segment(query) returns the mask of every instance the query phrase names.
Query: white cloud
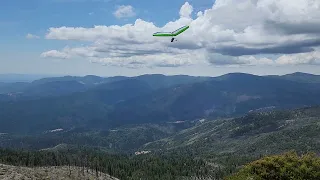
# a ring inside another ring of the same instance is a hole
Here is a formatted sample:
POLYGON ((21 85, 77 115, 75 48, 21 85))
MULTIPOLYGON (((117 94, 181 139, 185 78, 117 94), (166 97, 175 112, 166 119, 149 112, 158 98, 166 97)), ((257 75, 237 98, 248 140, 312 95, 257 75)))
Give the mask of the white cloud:
POLYGON ((133 7, 130 5, 121 5, 121 7, 120 5, 114 13, 113 13, 115 17, 120 18, 134 17, 136 14, 133 7))
POLYGON ((191 15, 193 11, 193 7, 187 2, 181 7, 179 14, 180 14, 180 17, 190 18, 191 15))
POLYGON ((280 57, 276 60, 277 64, 288 65, 306 64, 319 65, 320 65, 320 51, 315 51, 313 52, 307 53, 303 53, 291 55, 284 55, 280 57))
POLYGON ((39 39, 40 37, 39 36, 28 33, 26 36, 27 39, 39 39))
POLYGON ((66 59, 71 57, 66 53, 57 51, 58 50, 52 50, 45 52, 41 54, 41 57, 49 58, 53 58, 66 59))
MULTIPOLYGON (((92 43, 87 47, 69 47, 57 52, 70 56, 79 56, 87 58, 92 62, 108 65, 133 68, 158 66, 163 67, 168 66, 172 67, 189 65, 201 63, 208 63, 220 66, 239 65, 274 65, 297 64, 319 64, 319 52, 317 48, 320 44, 320 1, 315 0, 216 0, 212 7, 202 12, 198 12, 195 20, 191 16, 194 8, 188 3, 184 3, 179 12, 180 18, 175 21, 169 22, 162 27, 158 27, 153 23, 138 19, 132 24, 105 26, 96 26, 91 28, 75 27, 66 27, 50 28, 46 35, 46 39, 71 40, 87 41, 92 43), (153 33, 159 31, 171 31, 184 25, 190 25, 189 29, 177 37, 178 41, 171 43, 169 37, 152 37, 153 33), (279 58, 273 59, 257 56, 259 54, 280 54, 279 58)), ((123 17, 124 12, 119 10, 118 17, 123 17)))

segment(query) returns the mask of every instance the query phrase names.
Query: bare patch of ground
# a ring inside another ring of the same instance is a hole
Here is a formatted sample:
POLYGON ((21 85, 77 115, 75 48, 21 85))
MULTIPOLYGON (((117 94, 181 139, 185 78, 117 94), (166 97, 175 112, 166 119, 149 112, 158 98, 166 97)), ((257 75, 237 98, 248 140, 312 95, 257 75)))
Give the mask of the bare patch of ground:
POLYGON ((82 169, 78 167, 70 167, 70 170, 68 166, 54 167, 38 167, 32 168, 12 166, 0 164, 0 179, 3 180, 119 180, 119 179, 112 177, 107 174, 101 173, 99 172, 98 178, 95 172, 91 172, 91 169, 88 173, 86 170, 82 171, 82 169))

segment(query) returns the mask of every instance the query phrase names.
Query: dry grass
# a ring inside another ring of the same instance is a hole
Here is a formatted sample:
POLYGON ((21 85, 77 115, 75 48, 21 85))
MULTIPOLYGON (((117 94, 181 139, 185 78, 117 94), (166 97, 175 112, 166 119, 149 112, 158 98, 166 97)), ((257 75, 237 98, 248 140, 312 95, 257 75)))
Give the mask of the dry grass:
POLYGON ((71 167, 70 170, 67 166, 59 167, 40 167, 32 168, 12 166, 0 164, 0 179, 3 180, 120 180, 103 173, 99 173, 99 175, 97 178, 95 172, 90 172, 92 171, 87 172, 85 169, 84 173, 81 168, 75 167, 71 167))

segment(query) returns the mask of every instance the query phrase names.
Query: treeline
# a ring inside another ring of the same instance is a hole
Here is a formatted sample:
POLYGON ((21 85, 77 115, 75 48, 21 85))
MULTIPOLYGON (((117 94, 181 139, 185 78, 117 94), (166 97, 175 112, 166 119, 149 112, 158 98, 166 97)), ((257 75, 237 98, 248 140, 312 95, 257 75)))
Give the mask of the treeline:
POLYGON ((190 156, 181 155, 151 154, 137 156, 108 154, 100 151, 83 149, 81 150, 47 151, 26 151, 20 150, 0 149, 0 163, 18 166, 34 167, 45 166, 75 166, 81 169, 83 173, 91 171, 98 176, 100 172, 106 173, 122 180, 154 179, 152 180, 161 179, 182 179, 185 177, 211 177, 215 179, 221 179, 224 174, 221 169, 216 169, 214 172, 212 167, 207 164, 204 160, 190 156))

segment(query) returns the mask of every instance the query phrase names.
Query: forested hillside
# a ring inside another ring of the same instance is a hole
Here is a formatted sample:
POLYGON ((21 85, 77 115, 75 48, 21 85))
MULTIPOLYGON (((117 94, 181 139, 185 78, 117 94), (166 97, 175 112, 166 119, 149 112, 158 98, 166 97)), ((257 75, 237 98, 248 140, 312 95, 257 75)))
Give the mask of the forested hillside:
POLYGON ((0 149, 0 163, 27 167, 54 166, 77 167, 80 172, 105 173, 120 179, 190 179, 203 178, 222 179, 238 171, 243 165, 268 155, 280 154, 292 150, 302 153, 319 152, 320 110, 320 84, 317 76, 299 73, 282 76, 260 76, 238 73, 234 73, 216 77, 167 76, 159 75, 145 75, 134 77, 111 77, 107 78, 95 76, 75 77, 70 76, 40 79, 32 82, 14 83, 0 83, 0 149))
POLYGON ((182 130, 192 126, 196 123, 189 122, 174 124, 176 123, 153 124, 144 124, 129 126, 107 130, 90 130, 90 128, 76 128, 69 130, 59 129, 45 132, 40 134, 30 135, 22 135, 0 134, 0 145, 4 147, 21 149, 36 150, 51 148, 64 144, 72 146, 79 144, 86 146, 96 147, 100 147, 111 152, 133 152, 139 149, 143 144, 170 136, 182 130))
POLYGON ((202 124, 182 131, 173 136, 146 144, 142 149, 153 150, 189 149, 195 154, 233 154, 249 156, 258 156, 262 154, 268 154, 281 153, 292 149, 298 152, 319 151, 320 147, 319 139, 320 123, 320 106, 292 110, 263 112, 254 112, 238 118, 203 122, 202 124))
POLYGON ((90 172, 97 176, 101 176, 99 172, 103 172, 122 180, 127 180, 152 179, 159 180, 164 179, 187 179, 190 177, 207 177, 214 176, 218 177, 222 175, 222 171, 220 170, 214 171, 210 166, 206 165, 205 161, 201 159, 183 155, 175 154, 177 155, 145 155, 139 156, 117 155, 109 155, 103 152, 78 147, 77 150, 51 151, 28 152, 24 151, 0 150, 0 163, 11 164, 17 166, 35 167, 50 166, 66 166, 70 168, 69 166, 73 166, 77 167, 77 171, 84 174, 90 172))

